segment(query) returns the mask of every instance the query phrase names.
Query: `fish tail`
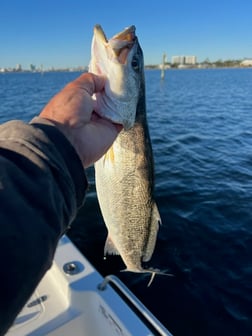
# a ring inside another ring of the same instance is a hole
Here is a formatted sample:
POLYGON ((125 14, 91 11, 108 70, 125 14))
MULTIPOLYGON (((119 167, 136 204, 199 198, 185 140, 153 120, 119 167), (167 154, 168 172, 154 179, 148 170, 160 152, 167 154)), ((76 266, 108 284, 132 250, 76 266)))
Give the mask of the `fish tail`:
POLYGON ((165 272, 167 271, 162 271, 158 269, 152 268, 145 268, 147 269, 140 267, 142 268, 134 269, 129 269, 127 267, 124 271, 123 269, 122 272, 131 272, 140 273, 151 274, 150 280, 149 281, 147 285, 149 288, 153 281, 155 276, 158 275, 163 275, 171 277, 173 277, 176 275, 169 273, 165 272))
POLYGON ((147 287, 151 287, 150 286, 152 283, 156 274, 156 273, 154 270, 152 273, 151 271, 151 276, 149 281, 147 285, 147 287))
POLYGON ((163 275, 173 277, 176 275, 169 273, 164 272, 166 271, 160 271, 159 269, 149 268, 147 270, 143 269, 143 272, 150 273, 151 275, 150 279, 147 285, 147 287, 151 287, 150 286, 152 283, 154 279, 155 275, 163 275))

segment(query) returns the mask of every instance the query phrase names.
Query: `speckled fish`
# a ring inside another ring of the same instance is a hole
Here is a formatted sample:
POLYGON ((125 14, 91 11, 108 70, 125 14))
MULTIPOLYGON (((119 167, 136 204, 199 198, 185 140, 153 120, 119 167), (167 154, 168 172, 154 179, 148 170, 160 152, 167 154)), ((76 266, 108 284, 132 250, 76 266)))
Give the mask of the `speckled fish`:
POLYGON ((108 235, 105 247, 105 254, 120 254, 126 266, 126 271, 157 273, 154 269, 143 268, 142 263, 150 260, 154 251, 158 229, 161 222, 159 212, 153 197, 154 182, 153 177, 153 160, 152 149, 146 115, 144 69, 143 54, 135 33, 135 27, 131 26, 108 40, 101 27, 97 25, 94 30, 94 35, 92 45, 92 53, 90 65, 90 72, 106 75, 108 80, 105 86, 105 92, 96 97, 100 113, 115 122, 123 124, 124 127, 110 149, 95 165, 95 173, 97 194, 104 221, 108 230, 108 235))

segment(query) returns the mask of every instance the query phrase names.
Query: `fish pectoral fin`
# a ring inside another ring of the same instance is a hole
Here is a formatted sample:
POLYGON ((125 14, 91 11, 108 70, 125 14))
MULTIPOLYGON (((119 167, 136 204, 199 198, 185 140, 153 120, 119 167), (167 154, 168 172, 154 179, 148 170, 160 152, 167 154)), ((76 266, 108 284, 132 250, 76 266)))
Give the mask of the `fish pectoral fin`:
POLYGON ((114 162, 114 153, 113 144, 108 151, 104 154, 103 159, 103 164, 105 167, 105 164, 113 164, 114 162))
POLYGON ((152 207, 152 212, 150 225, 149 230, 148 239, 146 243, 142 259, 143 262, 146 262, 150 260, 151 258, 155 247, 157 235, 159 227, 161 224, 161 218, 159 212, 159 211, 155 202, 153 202, 152 207))
POLYGON ((111 236, 108 236, 105 244, 104 250, 104 254, 107 255, 120 255, 120 254, 117 249, 112 240, 110 237, 111 236))

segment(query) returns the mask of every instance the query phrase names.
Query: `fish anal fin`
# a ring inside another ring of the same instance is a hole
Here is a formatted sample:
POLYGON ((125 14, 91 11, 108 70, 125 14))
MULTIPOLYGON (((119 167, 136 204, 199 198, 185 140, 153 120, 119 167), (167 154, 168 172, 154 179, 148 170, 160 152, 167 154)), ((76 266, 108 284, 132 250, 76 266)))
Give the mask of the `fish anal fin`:
POLYGON ((155 247, 157 236, 158 231, 159 227, 161 224, 161 218, 160 216, 159 211, 155 202, 153 202, 152 207, 152 212, 150 225, 149 229, 149 233, 148 240, 146 243, 143 255, 142 261, 144 262, 148 262, 151 258, 155 247))
POLYGON ((119 253, 110 236, 108 236, 105 244, 104 250, 104 254, 107 255, 119 255, 119 253))

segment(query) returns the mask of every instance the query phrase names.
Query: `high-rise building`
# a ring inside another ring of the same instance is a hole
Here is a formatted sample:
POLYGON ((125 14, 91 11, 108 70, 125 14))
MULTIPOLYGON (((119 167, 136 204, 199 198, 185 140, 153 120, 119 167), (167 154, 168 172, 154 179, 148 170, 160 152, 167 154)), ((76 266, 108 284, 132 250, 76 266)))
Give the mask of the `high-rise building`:
POLYGON ((174 64, 185 64, 185 56, 172 56, 171 63, 174 64))
POLYGON ((15 70, 18 71, 22 71, 22 67, 21 64, 16 64, 16 66, 15 70))
POLYGON ((171 62, 172 64, 183 65, 195 65, 197 62, 197 57, 195 56, 172 56, 171 62))
POLYGON ((197 59, 196 56, 185 56, 185 64, 191 65, 195 65, 197 63, 197 59))

